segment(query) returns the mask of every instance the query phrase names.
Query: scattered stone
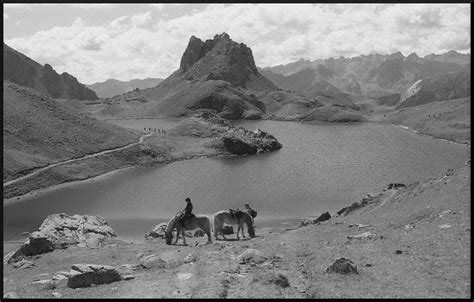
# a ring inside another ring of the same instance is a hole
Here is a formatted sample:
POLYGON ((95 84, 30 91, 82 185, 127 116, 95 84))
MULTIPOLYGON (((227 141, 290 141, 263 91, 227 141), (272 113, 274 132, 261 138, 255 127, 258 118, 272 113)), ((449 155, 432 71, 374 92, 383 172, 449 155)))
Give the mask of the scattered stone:
POLYGON ((364 233, 357 235, 348 235, 347 238, 350 239, 372 239, 376 237, 376 234, 369 232, 364 232, 364 233))
POLYGON ((135 279, 135 275, 124 275, 122 279, 126 281, 130 280, 135 279))
POLYGON ((118 270, 122 275, 132 274, 134 272, 145 268, 143 265, 139 264, 124 264, 119 267, 118 270))
POLYGON ((345 274, 350 274, 355 273, 353 274, 358 274, 357 268, 355 264, 350 260, 346 258, 342 257, 342 258, 337 259, 333 264, 326 269, 326 272, 331 273, 336 272, 334 273, 345 274))
POLYGON ((145 255, 143 254, 145 253, 141 252, 137 254, 136 258, 139 259, 143 257, 145 255))
POLYGON ((13 263, 13 265, 15 268, 22 269, 30 268, 34 266, 34 263, 32 261, 24 260, 26 259, 21 259, 20 261, 13 263))
POLYGON ((287 277, 284 275, 280 273, 276 273, 272 272, 268 280, 267 281, 274 284, 284 288, 288 287, 290 285, 287 277))
POLYGON ((147 256, 140 259, 140 265, 141 265, 145 268, 149 269, 154 268, 165 268, 166 266, 166 261, 165 261, 158 256, 154 254, 147 256))
POLYGON ((406 187, 406 185, 405 184, 397 183, 391 183, 382 191, 384 191, 392 189, 396 189, 402 187, 406 187))
POLYGON ((178 279, 181 280, 186 280, 192 277, 192 273, 178 273, 177 276, 178 279))
POLYGON ((347 227, 352 227, 356 226, 359 228, 357 229, 368 227, 371 225, 366 225, 358 223, 354 224, 352 224, 347 227))
POLYGON ((264 257, 263 253, 255 249, 247 249, 240 255, 237 258, 240 264, 258 263, 262 263, 266 261, 268 257, 264 257))
POLYGON ((366 263, 368 264, 365 264, 366 267, 372 267, 372 264, 366 263))
POLYGON ((52 280, 50 279, 45 279, 43 280, 37 280, 32 282, 32 284, 41 284, 41 285, 50 283, 52 280))
POLYGON ((441 230, 446 229, 452 228, 451 227, 451 225, 447 224, 441 224, 443 225, 439 225, 439 227, 441 230))
POLYGON ((58 292, 54 292, 53 291, 52 296, 56 298, 61 298, 62 296, 62 294, 58 292))
POLYGON ((193 254, 189 253, 191 254, 189 254, 184 258, 183 262, 186 263, 196 262, 197 260, 197 256, 193 254))
POLYGON ((6 293, 3 297, 5 299, 19 299, 20 297, 14 292, 10 292, 6 293))
POLYGON ((400 250, 397 250, 396 249, 395 254, 401 254, 404 253, 400 250))
POLYGON ((71 270, 71 274, 68 280, 67 286, 71 288, 75 288, 92 286, 92 284, 98 285, 101 284, 106 284, 117 281, 121 280, 121 276, 117 270, 111 266, 106 265, 84 264, 74 264, 71 270))
POLYGON ((43 222, 37 231, 32 232, 27 241, 18 249, 11 254, 9 254, 7 259, 4 258, 4 262, 10 263, 19 261, 25 257, 49 252, 55 249, 63 249, 73 245, 82 244, 86 246, 97 247, 103 240, 116 236, 114 231, 101 216, 85 215, 69 215, 62 213, 49 215, 43 222))

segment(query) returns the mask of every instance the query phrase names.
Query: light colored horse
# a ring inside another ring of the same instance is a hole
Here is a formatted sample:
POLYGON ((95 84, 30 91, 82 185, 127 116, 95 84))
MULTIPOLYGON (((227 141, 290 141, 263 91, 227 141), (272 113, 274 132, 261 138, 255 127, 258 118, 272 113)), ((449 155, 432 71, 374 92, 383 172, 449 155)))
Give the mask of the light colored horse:
POLYGON ((205 215, 198 215, 191 217, 186 218, 184 221, 184 229, 178 221, 179 215, 175 215, 168 223, 165 232, 166 244, 171 244, 173 236, 172 232, 175 227, 177 230, 176 239, 174 243, 175 244, 177 243, 180 233, 183 238, 184 245, 188 245, 186 243, 184 232, 185 230, 189 230, 202 229, 207 235, 208 239, 208 243, 212 243, 211 226, 210 219, 205 215))
POLYGON ((252 217, 246 212, 242 210, 242 217, 238 218, 234 217, 226 210, 222 210, 214 214, 214 233, 216 241, 219 233, 226 239, 226 238, 222 231, 223 229, 224 223, 231 225, 238 225, 237 236, 237 240, 240 240, 239 235, 239 231, 242 230, 242 234, 245 239, 245 236, 243 230, 243 223, 247 224, 248 231, 251 238, 255 238, 255 234, 252 217))

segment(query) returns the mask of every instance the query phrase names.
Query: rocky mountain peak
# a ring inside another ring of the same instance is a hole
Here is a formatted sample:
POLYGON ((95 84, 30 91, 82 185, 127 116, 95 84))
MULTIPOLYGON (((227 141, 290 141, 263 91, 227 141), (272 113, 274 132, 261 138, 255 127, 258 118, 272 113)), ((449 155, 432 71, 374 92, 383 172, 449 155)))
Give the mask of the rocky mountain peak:
POLYGON ((272 89, 277 88, 261 76, 256 66, 251 49, 244 44, 233 41, 227 33, 215 34, 214 39, 209 39, 204 42, 200 39, 194 36, 190 38, 188 45, 181 59, 179 75, 187 80, 223 80, 231 83, 236 86, 247 88, 250 81, 254 78, 261 78, 259 86, 266 87, 262 89, 272 89))
POLYGON ((222 40, 220 39, 227 40, 231 40, 229 35, 226 33, 224 32, 220 34, 216 34, 214 37, 214 40, 222 40))

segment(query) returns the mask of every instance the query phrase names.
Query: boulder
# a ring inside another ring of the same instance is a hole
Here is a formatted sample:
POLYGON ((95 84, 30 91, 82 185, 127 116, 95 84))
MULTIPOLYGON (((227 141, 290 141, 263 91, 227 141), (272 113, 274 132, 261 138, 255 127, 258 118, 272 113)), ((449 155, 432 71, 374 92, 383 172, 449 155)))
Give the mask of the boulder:
POLYGON ((167 223, 163 223, 165 222, 161 223, 152 228, 145 236, 146 239, 153 238, 165 238, 165 233, 167 225, 167 223))
POLYGON ((234 128, 231 129, 221 137, 224 147, 227 151, 233 154, 241 155, 246 154, 253 154, 265 152, 269 152, 277 150, 283 147, 282 146, 275 137, 259 129, 256 131, 250 131, 242 127, 234 128))
POLYGON ((20 261, 13 263, 13 267, 21 269, 30 268, 34 266, 34 263, 30 261, 23 259, 20 260, 20 261))
POLYGON ((358 274, 357 268, 355 264, 350 260, 342 257, 342 258, 337 259, 333 264, 326 269, 326 272, 330 273, 349 274, 358 274))
POLYGON ((89 287, 93 284, 98 285, 111 283, 122 279, 119 273, 114 267, 106 265, 84 264, 74 264, 71 269, 71 274, 68 280, 67 286, 71 288, 85 287, 89 287))
POLYGON ((301 222, 301 226, 305 226, 311 224, 316 224, 330 219, 331 217, 332 216, 327 212, 323 213, 323 214, 316 218, 307 218, 302 220, 301 222))
POLYGON ((54 214, 50 215, 44 220, 39 229, 31 233, 27 241, 16 251, 8 255, 7 259, 3 260, 9 263, 20 261, 25 256, 30 256, 49 252, 55 249, 63 249, 73 245, 81 244, 85 246, 95 247, 100 246, 101 242, 109 238, 116 236, 114 231, 101 216, 85 215, 69 215, 63 213, 59 214, 54 214))
POLYGON ((369 232, 365 232, 357 235, 348 235, 347 238, 350 239, 374 239, 376 236, 376 234, 369 232))
POLYGON ((165 268, 167 263, 166 262, 165 260, 161 259, 161 257, 157 255, 154 254, 141 258, 139 264, 142 266, 147 269, 158 268, 165 268))

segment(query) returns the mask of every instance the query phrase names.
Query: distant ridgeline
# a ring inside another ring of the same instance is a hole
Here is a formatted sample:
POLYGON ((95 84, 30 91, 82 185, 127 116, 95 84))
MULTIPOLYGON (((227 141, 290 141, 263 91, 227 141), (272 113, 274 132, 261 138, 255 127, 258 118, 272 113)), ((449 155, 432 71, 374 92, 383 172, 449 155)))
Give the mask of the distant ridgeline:
POLYGON ((462 54, 455 51, 450 51, 444 54, 438 55, 431 54, 421 58, 414 53, 406 57, 399 52, 388 55, 373 54, 347 58, 342 57, 311 61, 302 59, 292 63, 260 69, 261 73, 280 87, 289 90, 302 93, 308 96, 314 96, 322 92, 331 92, 342 97, 379 99, 383 105, 402 107, 415 106, 429 101, 429 97, 435 95, 433 101, 453 99, 470 95, 470 54, 462 54), (418 96, 412 96, 409 101, 405 100, 409 91, 415 91, 419 91, 418 96), (437 84, 440 84, 436 93, 432 91, 437 84), (418 88, 412 86, 417 82, 418 88), (424 93, 428 90, 432 92, 424 93))
POLYGON ((97 95, 101 98, 107 98, 111 97, 131 91, 137 89, 142 89, 154 87, 160 83, 164 79, 156 78, 148 78, 144 79, 135 79, 128 81, 121 81, 114 79, 110 79, 103 82, 100 82, 89 85, 86 86, 96 92, 97 95))
POLYGON ((85 86, 85 85, 78 82, 76 78, 66 72, 59 74, 53 69, 51 65, 46 64, 43 66, 26 56, 8 46, 4 42, 4 56, 3 79, 17 84, 35 89, 54 98, 59 98, 85 100, 94 100, 98 99, 96 93, 85 86))

